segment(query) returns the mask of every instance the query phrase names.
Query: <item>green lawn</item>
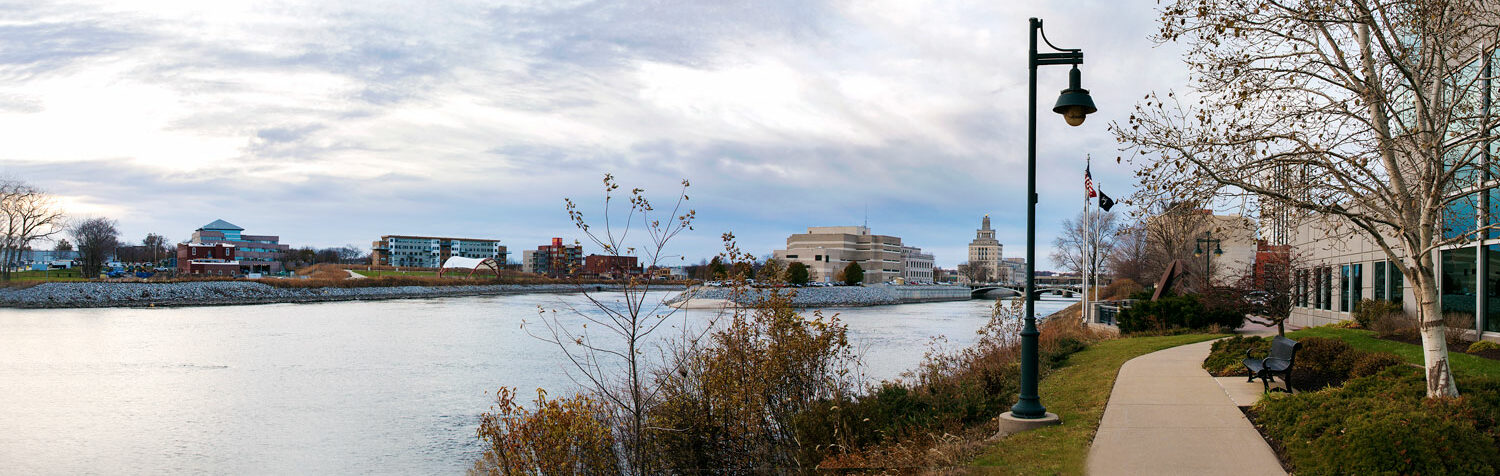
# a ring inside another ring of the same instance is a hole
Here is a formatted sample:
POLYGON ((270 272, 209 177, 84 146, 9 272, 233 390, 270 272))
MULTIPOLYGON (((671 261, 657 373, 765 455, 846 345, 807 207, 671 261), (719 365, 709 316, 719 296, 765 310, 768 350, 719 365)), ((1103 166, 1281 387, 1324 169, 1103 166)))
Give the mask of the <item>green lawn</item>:
MULTIPOLYGON (((1424 365, 1422 349, 1416 345, 1375 338, 1373 331, 1354 329, 1346 329, 1326 327, 1316 327, 1289 332, 1288 337, 1295 339, 1301 337, 1317 337, 1334 338, 1342 340, 1359 350, 1384 352, 1391 352, 1399 355, 1408 362, 1418 365, 1424 365)), ((1449 354, 1450 365, 1456 376, 1481 376, 1500 379, 1500 361, 1473 356, 1463 353, 1463 349, 1450 349, 1449 354)))
POLYGON ((82 275, 79 269, 66 269, 46 271, 17 271, 12 273, 12 280, 27 281, 78 281, 86 279, 82 275))
POLYGON ((985 473, 1016 474, 1083 474, 1090 444, 1098 426, 1120 367, 1132 358, 1159 350, 1224 337, 1223 335, 1193 334, 1173 336, 1128 338, 1103 341, 1069 357, 1064 366, 1044 378, 1039 384, 1039 395, 1048 410, 1061 416, 1062 424, 1013 435, 992 446, 974 462, 974 466, 985 466, 985 473))

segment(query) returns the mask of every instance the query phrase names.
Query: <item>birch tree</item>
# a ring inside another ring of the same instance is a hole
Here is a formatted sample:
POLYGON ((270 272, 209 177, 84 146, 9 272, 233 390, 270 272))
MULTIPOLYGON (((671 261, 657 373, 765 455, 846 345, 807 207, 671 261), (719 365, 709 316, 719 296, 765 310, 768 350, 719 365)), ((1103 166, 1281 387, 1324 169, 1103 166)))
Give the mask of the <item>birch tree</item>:
POLYGON ((1180 0, 1165 2, 1156 41, 1182 43, 1192 76, 1190 93, 1147 94, 1126 124, 1111 124, 1111 130, 1141 165, 1138 200, 1221 200, 1252 197, 1275 200, 1373 241, 1405 276, 1418 302, 1429 398, 1459 394, 1450 371, 1433 255, 1444 246, 1473 240, 1490 232, 1490 226, 1447 227, 1444 222, 1480 191, 1493 187, 1489 176, 1490 146, 1496 123, 1485 104, 1493 73, 1489 63, 1500 29, 1494 0, 1180 0))

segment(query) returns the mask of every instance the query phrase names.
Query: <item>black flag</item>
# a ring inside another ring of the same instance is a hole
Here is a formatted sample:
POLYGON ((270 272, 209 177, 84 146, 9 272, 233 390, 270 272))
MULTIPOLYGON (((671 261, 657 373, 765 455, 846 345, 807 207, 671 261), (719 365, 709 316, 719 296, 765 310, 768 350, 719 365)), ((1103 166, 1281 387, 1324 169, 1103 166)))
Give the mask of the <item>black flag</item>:
POLYGON ((1099 193, 1099 207, 1106 212, 1110 210, 1114 205, 1115 201, 1109 197, 1101 190, 1097 193, 1099 193))

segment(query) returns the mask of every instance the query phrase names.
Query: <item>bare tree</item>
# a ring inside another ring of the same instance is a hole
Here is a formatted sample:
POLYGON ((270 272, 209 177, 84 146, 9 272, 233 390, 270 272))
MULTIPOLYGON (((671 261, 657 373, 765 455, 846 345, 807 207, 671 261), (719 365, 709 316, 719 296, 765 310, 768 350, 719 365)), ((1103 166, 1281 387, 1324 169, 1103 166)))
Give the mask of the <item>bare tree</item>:
POLYGON ((1486 54, 1500 39, 1500 8, 1491 0, 1354 0, 1342 2, 1279 2, 1236 0, 1179 0, 1165 4, 1157 41, 1186 43, 1186 62, 1193 72, 1193 97, 1186 100, 1173 93, 1148 95, 1125 125, 1111 124, 1118 139, 1145 159, 1137 199, 1156 200, 1187 198, 1200 201, 1264 197, 1315 215, 1324 228, 1339 227, 1372 240, 1400 270, 1417 295, 1429 397, 1458 395, 1450 369, 1433 255, 1441 246, 1474 240, 1493 226, 1443 228, 1454 204, 1489 195, 1490 148, 1497 117, 1480 100, 1494 73, 1486 54))
POLYGON ((1200 260, 1195 259, 1194 253, 1195 247, 1204 230, 1208 229, 1210 214, 1192 203, 1187 202, 1161 203, 1148 209, 1152 214, 1145 219, 1144 230, 1147 249, 1147 268, 1152 277, 1142 284, 1150 283, 1174 261, 1181 260, 1188 265, 1189 270, 1202 276, 1209 276, 1212 270, 1204 269, 1200 260))
POLYGON ((19 181, 9 180, 0 180, 0 266, 0 276, 5 280, 10 280, 13 266, 19 262, 21 253, 35 240, 47 238, 63 230, 63 211, 55 202, 51 195, 39 189, 19 181))
POLYGON ((167 239, 162 235, 150 233, 141 241, 149 254, 150 258, 153 263, 159 261, 168 255, 166 247, 167 239))
MULTIPOLYGON (((580 284, 579 289, 598 313, 568 309, 589 323, 580 328, 571 328, 558 319, 556 313, 540 312, 544 331, 532 335, 557 345, 582 377, 614 410, 617 420, 623 423, 620 440, 626 442, 624 460, 630 474, 650 473, 651 458, 644 443, 648 406, 659 389, 649 386, 650 372, 645 363, 646 341, 677 310, 659 301, 647 302, 654 282, 645 276, 629 275, 617 299, 609 299, 580 284), (625 375, 621 376, 610 370, 622 367, 625 375)), ((673 208, 662 217, 639 187, 629 192, 629 206, 622 221, 611 215, 611 206, 619 186, 611 174, 604 177, 605 198, 600 223, 590 224, 572 199, 565 200, 567 210, 576 227, 607 255, 639 256, 645 268, 658 266, 669 257, 666 253, 668 243, 680 233, 690 229, 696 213, 686 208, 688 181, 684 179, 673 208)), ((732 235, 725 234, 726 242, 732 242, 732 235)))
POLYGON ((1099 276, 1105 273, 1108 257, 1114 254, 1120 227, 1116 213, 1104 211, 1097 212, 1090 210, 1092 221, 1088 223, 1082 211, 1074 218, 1062 220, 1062 233, 1056 237, 1053 242, 1054 250, 1050 255, 1051 259, 1065 270, 1083 275, 1087 270, 1094 270, 1089 281, 1097 285, 1099 276))
POLYGON ((64 239, 58 239, 54 246, 54 251, 73 251, 73 246, 68 240, 64 239))
POLYGON ((971 283, 985 283, 993 281, 995 277, 991 275, 990 268, 980 265, 975 265, 969 262, 964 262, 957 265, 957 271, 959 275, 965 277, 971 283))
POLYGON ((83 274, 88 277, 96 277, 101 272, 104 265, 119 244, 118 239, 119 234, 114 221, 106 218, 97 217, 84 220, 72 226, 70 231, 79 250, 83 274))
POLYGON ((1106 258, 1107 268, 1111 270, 1115 278, 1124 278, 1132 280, 1139 284, 1147 284, 1152 282, 1155 278, 1149 270, 1148 242, 1144 225, 1138 223, 1120 226, 1116 235, 1116 242, 1113 253, 1106 258))

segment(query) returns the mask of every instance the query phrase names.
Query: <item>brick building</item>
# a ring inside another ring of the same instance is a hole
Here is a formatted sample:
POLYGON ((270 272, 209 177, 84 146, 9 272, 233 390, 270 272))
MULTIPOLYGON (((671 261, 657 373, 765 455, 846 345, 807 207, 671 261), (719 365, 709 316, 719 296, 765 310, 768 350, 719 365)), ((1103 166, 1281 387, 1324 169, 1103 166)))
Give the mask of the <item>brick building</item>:
POLYGON ((238 276, 242 274, 241 262, 237 260, 237 249, 235 245, 223 242, 212 243, 181 243, 177 245, 177 274, 182 275, 205 275, 238 276))
POLYGON ((239 274, 256 273, 278 273, 284 270, 281 263, 283 253, 290 247, 279 243, 279 236, 269 235, 251 235, 243 234, 243 228, 219 219, 194 231, 190 243, 195 244, 205 244, 226 243, 235 248, 234 254, 239 264, 239 274))
POLYGON ((563 244, 561 238, 552 238, 550 245, 539 246, 536 250, 523 250, 522 271, 551 276, 560 276, 572 274, 583 267, 582 247, 577 245, 568 246, 563 244))
POLYGON ((621 278, 632 275, 638 275, 642 273, 642 269, 637 263, 637 257, 631 256, 589 255, 584 259, 583 273, 592 276, 614 278, 621 278))

